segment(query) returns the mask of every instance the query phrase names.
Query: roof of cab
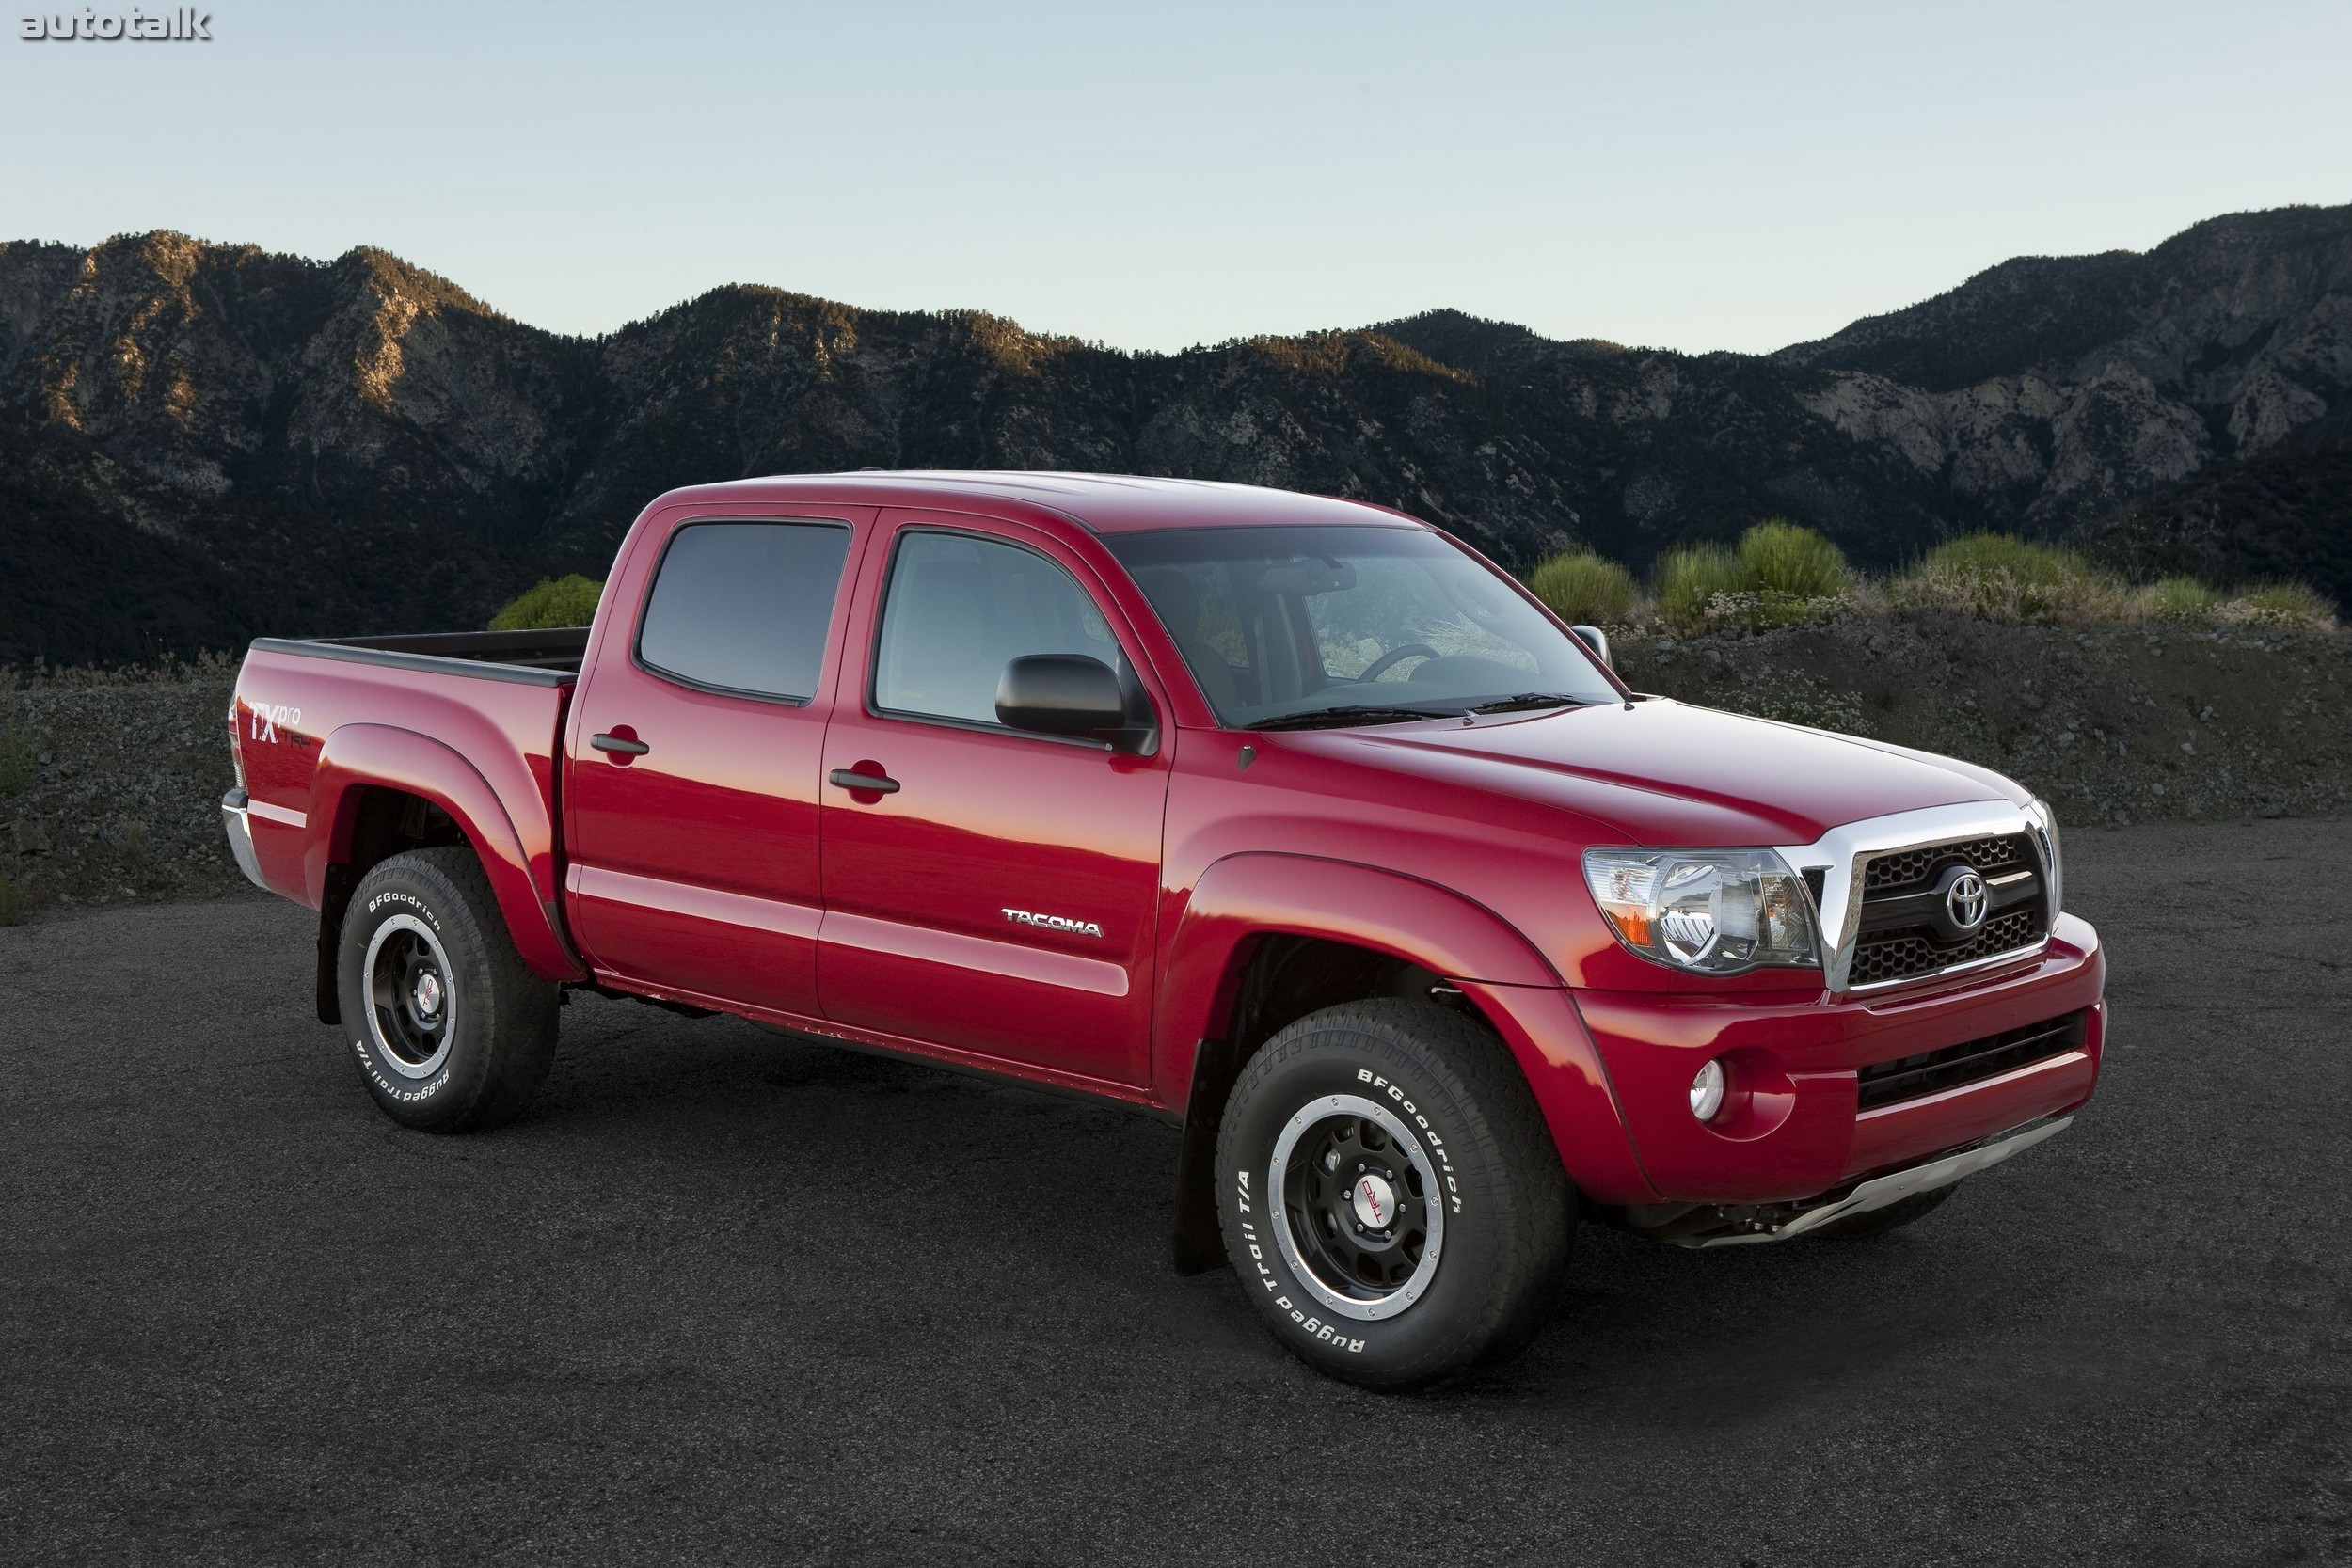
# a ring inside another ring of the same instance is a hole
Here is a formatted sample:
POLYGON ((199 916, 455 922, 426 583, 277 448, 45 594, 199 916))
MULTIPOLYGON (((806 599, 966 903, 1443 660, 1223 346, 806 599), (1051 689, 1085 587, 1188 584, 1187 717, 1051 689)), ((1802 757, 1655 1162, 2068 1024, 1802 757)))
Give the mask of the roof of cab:
POLYGON ((1258 486, 1165 477, 1044 471, 869 469, 842 473, 770 476, 686 488, 661 498, 665 501, 791 501, 969 510, 973 500, 1057 512, 1099 533, 1213 526, 1355 524, 1426 525, 1382 505, 1258 486))

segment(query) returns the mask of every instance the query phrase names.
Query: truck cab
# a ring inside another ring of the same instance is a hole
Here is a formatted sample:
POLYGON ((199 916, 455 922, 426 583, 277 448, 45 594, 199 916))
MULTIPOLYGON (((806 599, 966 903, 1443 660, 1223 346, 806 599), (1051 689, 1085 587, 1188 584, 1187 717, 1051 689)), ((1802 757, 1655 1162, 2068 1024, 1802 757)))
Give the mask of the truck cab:
POLYGON ((519 1115, 551 1064, 561 991, 587 988, 1128 1105, 1183 1127, 1174 1254, 1186 1270, 1231 1263, 1278 1338, 1317 1367, 1373 1387, 1412 1387, 1506 1354, 1542 1324, 1582 1221, 1693 1247, 1877 1232, 1925 1215, 1963 1179, 2055 1133, 2090 1095, 2104 1041, 2103 961, 2090 926, 2065 911, 2056 819, 2015 783, 1950 758, 1676 704, 1629 689, 1588 628, 1570 628, 1468 546, 1400 512, 1241 485, 1093 475, 914 472, 759 479, 665 494, 630 529, 588 631, 256 641, 230 718, 240 784, 223 806, 230 844, 254 881, 320 911, 318 1003, 380 1107, 407 1125, 459 1132, 519 1115))

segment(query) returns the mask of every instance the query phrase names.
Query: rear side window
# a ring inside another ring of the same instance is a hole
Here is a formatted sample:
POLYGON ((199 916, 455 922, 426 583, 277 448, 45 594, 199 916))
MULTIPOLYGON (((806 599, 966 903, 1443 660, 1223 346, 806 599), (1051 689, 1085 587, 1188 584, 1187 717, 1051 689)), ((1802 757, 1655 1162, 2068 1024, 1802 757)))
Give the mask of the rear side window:
POLYGON ((638 658, 648 670, 691 685, 765 698, 804 702, 814 695, 823 661, 824 643, 849 548, 850 531, 838 523, 713 523, 690 524, 674 533, 660 563, 639 632, 638 658))
POLYGON ((1122 670, 1120 649, 1092 598, 1059 565, 1025 548, 965 535, 912 531, 901 537, 887 593, 874 683, 874 704, 879 710, 994 725, 998 678, 1010 659, 1035 654, 1080 654, 1122 670))

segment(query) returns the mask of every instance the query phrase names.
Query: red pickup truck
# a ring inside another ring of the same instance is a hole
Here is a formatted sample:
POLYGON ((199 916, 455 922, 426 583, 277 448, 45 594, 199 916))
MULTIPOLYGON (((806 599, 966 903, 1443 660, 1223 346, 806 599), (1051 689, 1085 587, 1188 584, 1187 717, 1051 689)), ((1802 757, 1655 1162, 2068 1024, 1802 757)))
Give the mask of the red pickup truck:
POLYGON ((783 1032, 1132 1105, 1181 1126, 1174 1229, 1179 1268, 1231 1262, 1279 1340, 1319 1369, 1377 1388, 1420 1386, 1524 1344, 1553 1307, 1580 1220, 1694 1247, 1885 1231, 1942 1203, 1957 1180, 2058 1132, 2092 1092, 2104 1040, 2103 960, 2093 929, 2062 911, 2058 832, 2048 807, 2010 780, 1960 761, 1635 693, 1613 674, 1599 633, 1562 624, 1513 579, 1448 535, 1388 508, 1245 486, 1079 474, 868 472, 718 483, 664 494, 632 526, 590 629, 254 642, 230 716, 239 783, 222 807, 232 850, 254 882, 319 911, 317 1002, 386 1115, 420 1130, 485 1129, 517 1116, 549 1071, 566 988, 741 1016, 783 1032))

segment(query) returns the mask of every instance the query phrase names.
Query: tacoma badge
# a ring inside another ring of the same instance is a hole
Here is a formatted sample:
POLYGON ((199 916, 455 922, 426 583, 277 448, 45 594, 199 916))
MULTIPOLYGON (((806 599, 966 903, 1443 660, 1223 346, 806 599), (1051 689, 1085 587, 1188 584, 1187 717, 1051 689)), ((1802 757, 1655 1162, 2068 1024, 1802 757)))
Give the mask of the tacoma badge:
POLYGON ((1063 916, 1043 914, 1005 907, 1001 912, 1010 922, 1099 939, 1104 935, 1099 924, 1073 920, 1063 916))

